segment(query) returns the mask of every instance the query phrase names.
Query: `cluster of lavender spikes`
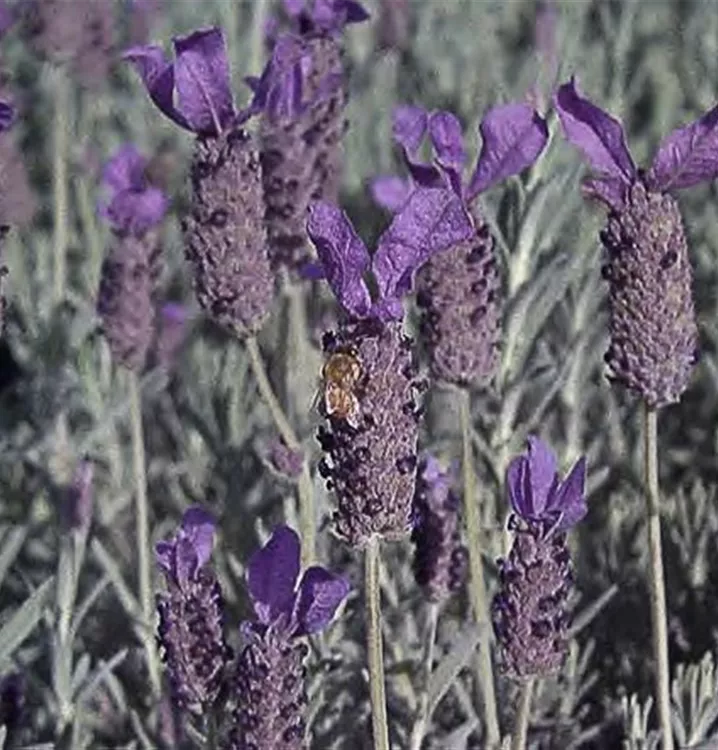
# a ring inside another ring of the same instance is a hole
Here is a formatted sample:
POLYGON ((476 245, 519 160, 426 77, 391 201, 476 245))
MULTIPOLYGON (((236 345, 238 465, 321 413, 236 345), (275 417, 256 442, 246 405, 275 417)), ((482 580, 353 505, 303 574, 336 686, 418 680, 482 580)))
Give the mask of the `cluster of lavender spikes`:
POLYGON ((287 526, 278 526, 264 547, 254 553, 247 566, 247 587, 256 618, 241 625, 242 645, 235 660, 226 642, 223 621, 223 605, 219 585, 209 565, 214 536, 214 521, 203 509, 195 507, 186 511, 177 535, 171 541, 157 543, 156 555, 168 588, 156 598, 160 617, 159 638, 170 676, 175 701, 182 709, 207 717, 213 714, 217 720, 226 719, 224 731, 230 750, 254 750, 261 748, 296 750, 306 747, 304 710, 306 702, 304 661, 309 652, 303 638, 326 628, 349 592, 348 581, 318 566, 309 567, 299 579, 300 548, 298 535, 287 526))

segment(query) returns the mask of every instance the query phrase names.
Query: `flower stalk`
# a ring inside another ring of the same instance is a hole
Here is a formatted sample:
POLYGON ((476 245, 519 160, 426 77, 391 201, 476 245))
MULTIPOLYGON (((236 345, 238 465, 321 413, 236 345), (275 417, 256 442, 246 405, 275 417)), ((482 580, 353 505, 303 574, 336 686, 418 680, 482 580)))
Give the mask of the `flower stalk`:
POLYGON ((58 66, 54 71, 54 119, 53 142, 53 200, 54 230, 53 243, 54 253, 53 286, 55 304, 59 304, 63 299, 66 273, 66 255, 68 240, 68 197, 67 162, 68 142, 70 81, 64 69, 58 66))
POLYGON ((390 750, 386 704, 380 602, 379 565, 380 544, 378 536, 372 536, 365 548, 365 593, 367 604, 367 643, 373 734, 374 746, 375 750, 390 750))
POLYGON ((160 669, 154 633, 154 606, 151 577, 150 541, 144 441, 142 423, 141 401, 139 381, 136 371, 129 371, 128 377, 134 478, 135 482, 136 524, 136 536, 138 549, 139 587, 139 599, 143 621, 141 631, 146 653, 151 687, 154 695, 159 697, 161 688, 160 677, 160 669))
POLYGON ((533 693, 536 677, 531 677, 522 683, 517 711, 515 728, 511 745, 511 750, 525 750, 527 739, 533 693))
POLYGON ((670 675, 669 670, 666 601, 661 538, 657 458, 657 411, 644 402, 643 410, 644 418, 644 462, 649 548, 650 593, 653 649, 656 668, 655 682, 656 686, 656 700, 664 750, 673 750, 674 745, 671 724, 670 695, 670 675))
POLYGON ((469 593, 475 620, 481 631, 478 653, 475 658, 477 683, 483 696, 486 728, 486 742, 489 747, 498 745, 500 737, 491 654, 490 628, 482 626, 488 622, 485 581, 483 567, 480 536, 480 519, 477 499, 470 431, 470 393, 462 388, 459 392, 460 421, 462 438, 462 459, 464 490, 464 508, 468 543, 470 578, 469 593))
MULTIPOLYGON (((249 358, 252 371, 255 377, 260 394, 266 405, 281 437, 288 448, 293 451, 301 451, 301 445, 274 392, 265 368, 256 338, 250 336, 244 342, 249 358)), ((316 545, 314 496, 312 482, 306 460, 305 460, 298 484, 300 524, 300 535, 302 539, 302 565, 308 567, 314 562, 316 545)))

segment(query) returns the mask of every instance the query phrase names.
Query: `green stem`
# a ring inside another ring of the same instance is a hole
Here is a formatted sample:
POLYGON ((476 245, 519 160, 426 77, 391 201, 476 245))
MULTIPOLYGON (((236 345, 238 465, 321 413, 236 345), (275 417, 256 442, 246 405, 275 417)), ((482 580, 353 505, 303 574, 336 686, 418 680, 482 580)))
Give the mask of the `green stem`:
POLYGON ((54 301, 56 305, 61 303, 64 297, 66 270, 66 253, 68 241, 68 228, 67 157, 69 135, 68 130, 68 101, 70 90, 69 78, 63 68, 57 67, 54 72, 54 117, 53 140, 53 199, 54 233, 53 242, 54 256, 53 283, 54 301))
POLYGON ((138 375, 134 372, 129 372, 129 392, 136 507, 136 529, 139 576, 139 598, 142 620, 141 632, 146 650, 150 680, 154 696, 159 697, 161 690, 160 671, 153 626, 154 614, 151 579, 150 539, 148 515, 148 506, 141 399, 138 375))
POLYGON ((473 464, 473 455, 471 443, 470 406, 470 393, 462 389, 459 393, 460 401, 460 418, 463 456, 462 460, 464 487, 464 509, 469 553, 470 583, 469 591, 475 620, 481 631, 479 646, 475 659, 477 682, 483 696, 486 731, 486 742, 488 747, 497 746, 500 741, 500 737, 491 652, 490 629, 488 625, 486 593, 481 547, 479 508, 473 464))
POLYGON ((374 750, 390 750, 386 704, 380 602, 379 567, 379 537, 372 536, 365 550, 365 595, 368 609, 367 642, 374 750))
POLYGON ((531 705, 535 678, 531 677, 522 684, 517 711, 515 726, 511 746, 511 750, 525 750, 526 746, 531 709, 531 705))
MULTIPOLYGON (((257 341, 252 337, 245 340, 245 345, 260 394, 270 412, 276 427, 285 444, 290 450, 301 451, 301 445, 275 394, 266 372, 257 341)), ((298 488, 299 495, 300 527, 302 543, 302 564, 306 566, 311 565, 315 559, 315 514, 313 488, 308 466, 305 458, 298 488)))
POLYGON ((660 725, 663 739, 663 750, 673 750, 674 745, 671 724, 670 695, 666 602, 661 543, 659 496, 657 457, 657 411, 644 402, 644 458, 649 550, 651 608, 653 649, 656 668, 656 700, 660 725))
POLYGON ((267 20, 269 4, 268 0, 254 0, 252 16, 252 27, 250 41, 250 53, 249 70, 251 74, 258 75, 263 68, 265 35, 265 20, 267 20))
POLYGON ((426 648, 424 663, 425 671, 425 683, 416 720, 411 737, 410 750, 421 750, 427 724, 430 718, 428 715, 429 685, 432 672, 434 650, 438 620, 439 604, 432 602, 429 606, 426 629, 427 633, 426 648))

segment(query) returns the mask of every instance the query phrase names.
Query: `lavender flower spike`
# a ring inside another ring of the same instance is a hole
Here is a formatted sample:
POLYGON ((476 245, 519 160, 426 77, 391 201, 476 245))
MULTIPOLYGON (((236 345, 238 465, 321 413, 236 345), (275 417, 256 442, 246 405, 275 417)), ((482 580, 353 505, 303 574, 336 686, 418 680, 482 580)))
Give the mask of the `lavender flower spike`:
POLYGON ((191 169, 192 195, 190 211, 183 224, 186 256, 193 266, 195 291, 201 307, 217 322, 241 337, 252 336, 263 326, 273 298, 273 279, 268 260, 260 161, 253 139, 239 126, 249 113, 237 114, 230 87, 228 62, 222 30, 211 27, 174 40, 176 59, 174 63, 167 62, 160 48, 153 46, 132 48, 123 56, 135 65, 157 107, 175 122, 197 134, 191 169))
POLYGON ((459 498, 452 489, 450 472, 442 470, 438 461, 430 454, 422 459, 417 476, 417 483, 414 504, 414 526, 411 537, 416 545, 413 566, 416 580, 430 601, 441 601, 460 588, 464 582, 468 571, 468 550, 461 544, 458 521, 459 498))
POLYGON ((255 94, 252 108, 262 112, 261 129, 263 180, 271 261, 298 270, 309 257, 305 223, 308 206, 312 200, 338 200, 342 165, 341 140, 347 125, 344 110, 347 102, 339 34, 345 24, 363 20, 368 16, 357 2, 323 0, 313 3, 311 12, 306 9, 304 2, 285 4, 285 8, 294 21, 292 30, 280 36, 274 45, 271 57, 259 79, 251 79, 255 94))
POLYGON ((171 541, 156 544, 156 558, 167 582, 167 591, 157 595, 157 607, 160 618, 158 636, 164 651, 164 660, 169 670, 174 699, 177 706, 201 716, 213 706, 224 684, 225 667, 231 655, 223 634, 223 604, 220 589, 215 575, 208 565, 214 537, 214 521, 202 508, 194 507, 185 512, 179 531, 171 541))
POLYGON ((585 515, 585 458, 580 459, 563 482, 558 476, 554 455, 538 437, 530 436, 528 453, 514 459, 507 470, 507 483, 513 512, 509 518, 509 529, 515 533, 514 541, 508 557, 498 561, 501 587, 492 604, 493 623, 501 651, 502 668, 510 677, 520 679, 553 674, 560 669, 568 649, 567 633, 569 624, 566 602, 572 581, 571 563, 565 533, 585 515))
POLYGON ((249 561, 247 582, 256 617, 255 621, 243 623, 242 632, 245 643, 238 660, 235 681, 237 707, 231 739, 231 750, 249 750, 253 748, 272 748, 278 750, 299 750, 306 747, 304 711, 306 704, 303 663, 309 651, 302 637, 325 629, 350 590, 345 579, 317 566, 308 568, 299 579, 300 545, 298 535, 287 526, 278 526, 265 546, 256 552, 249 561))
MULTIPOLYGON (((543 119, 527 104, 513 103, 496 107, 487 112, 480 125, 483 144, 473 175, 465 183, 462 173, 467 158, 460 124, 455 115, 445 111, 427 112, 419 107, 409 106, 396 107, 393 117, 393 135, 403 152, 412 179, 405 181, 383 177, 375 181, 372 187, 375 199, 391 211, 403 206, 413 189, 449 185, 468 213, 473 201, 480 193, 504 179, 529 167, 539 156, 547 140, 547 127, 543 119), (432 145, 433 161, 429 164, 418 161, 416 155, 427 134, 432 145)), ((432 372, 436 378, 459 385, 489 381, 498 363, 500 314, 502 299, 500 281, 493 251, 493 239, 487 226, 474 210, 472 234, 430 258, 417 276, 417 302, 422 311, 420 329, 428 351, 432 372)))
POLYGON ((451 190, 438 188, 416 190, 379 240, 372 264, 367 250, 344 213, 330 203, 313 203, 307 228, 323 264, 326 278, 347 315, 336 333, 325 334, 325 401, 323 409, 330 426, 320 428, 318 438, 326 457, 318 468, 337 495, 338 507, 334 517, 337 533, 353 546, 364 547, 373 535, 395 540, 409 534, 416 468, 419 412, 416 370, 412 355, 413 341, 402 333, 402 296, 410 289, 415 271, 433 254, 470 235, 472 224, 460 201, 451 190), (363 277, 372 268, 378 286, 379 296, 373 301, 363 277))
POLYGON ((575 79, 571 80, 560 87, 555 97, 556 107, 567 139, 581 150, 596 175, 584 182, 584 192, 606 204, 610 210, 607 225, 600 236, 609 260, 601 271, 609 283, 611 343, 605 357, 614 379, 640 395, 650 407, 656 408, 678 401, 688 385, 697 357, 698 336, 692 292, 692 273, 685 234, 678 206, 667 191, 691 186, 718 176, 718 105, 693 123, 676 130, 662 142, 647 173, 636 169, 625 142, 625 134, 620 122, 580 95, 575 79))

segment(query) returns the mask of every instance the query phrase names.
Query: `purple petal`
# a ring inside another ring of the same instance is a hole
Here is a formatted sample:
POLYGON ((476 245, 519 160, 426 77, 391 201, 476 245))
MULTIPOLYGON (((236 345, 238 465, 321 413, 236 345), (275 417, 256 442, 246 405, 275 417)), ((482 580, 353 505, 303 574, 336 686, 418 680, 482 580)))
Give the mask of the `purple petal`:
POLYGON ((146 166, 146 160, 133 144, 125 144, 118 149, 104 165, 102 173, 102 183, 118 191, 132 188, 141 189, 144 178, 144 170, 146 166))
MULTIPOLYGON (((273 120, 282 118, 295 119, 302 111, 303 82, 306 68, 312 62, 307 56, 303 41, 294 34, 283 34, 276 42, 272 50, 271 59, 267 62, 261 77, 251 83, 255 95, 252 105, 255 110, 264 112, 273 120)), ((306 69, 307 76, 310 71, 306 69)))
POLYGON ((235 113, 230 81, 229 66, 223 33, 217 26, 207 29, 201 29, 183 37, 177 37, 173 40, 176 58, 175 70, 178 110, 196 133, 218 134, 233 121, 235 113))
POLYGON ((623 181, 616 178, 603 178, 598 177, 585 179, 581 186, 582 193, 585 197, 597 199, 605 204, 610 208, 618 210, 624 205, 625 201, 626 184, 623 181))
POLYGON ((396 176, 382 176, 373 180, 370 187, 373 200, 376 204, 392 213, 397 213, 407 200, 413 189, 412 185, 410 181, 396 176))
POLYGON ((395 141, 409 154, 415 154, 419 148, 426 132, 428 120, 427 112, 422 108, 409 105, 402 105, 394 109, 392 120, 392 134, 395 141))
POLYGON ((475 229, 461 199, 451 189, 417 188, 380 238, 373 260, 373 268, 382 300, 397 300, 411 288, 413 273, 433 254, 469 238, 475 229))
POLYGON ((580 521, 587 513, 585 498, 586 461, 583 456, 576 463, 567 477, 561 484, 558 490, 554 495, 550 507, 546 509, 561 512, 561 519, 557 527, 558 531, 566 531, 580 521))
POLYGON ((534 163, 544 147, 548 138, 548 130, 545 120, 526 103, 512 103, 492 108, 484 117, 479 127, 483 142, 476 168, 468 188, 468 199, 472 200, 480 193, 502 180, 519 173, 534 163))
POLYGON ((334 204, 318 200, 310 205, 307 226, 308 235, 316 247, 319 258, 324 268, 327 280, 338 301, 351 314, 362 317, 368 313, 371 303, 369 292, 364 282, 363 277, 369 267, 370 260, 366 247, 355 231, 346 214, 334 204))
POLYGON ((173 97, 175 82, 175 73, 173 64, 167 61, 163 51, 160 47, 154 45, 131 48, 122 55, 122 59, 131 62, 139 74, 153 102, 165 115, 184 128, 192 129, 184 117, 174 106, 173 97))
POLYGON ((118 193, 102 211, 115 231, 131 234, 138 236, 143 234, 151 228, 161 223, 167 210, 168 202, 162 190, 155 188, 149 188, 139 191, 125 190, 118 193))
POLYGON ((181 534, 191 545, 196 555, 199 568, 209 561, 213 545, 215 529, 215 522, 212 516, 199 506, 193 506, 186 511, 183 517, 181 525, 181 534))
POLYGON ((303 575, 299 587, 294 613, 297 629, 294 635, 301 636, 315 633, 326 627, 332 619, 336 611, 348 594, 351 588, 348 580, 343 577, 335 575, 320 566, 314 566, 307 569, 303 575))
POLYGON ((533 515, 540 517, 546 509, 552 491, 556 484, 557 474, 556 459, 550 448, 539 438, 535 436, 528 436, 528 466, 531 496, 531 510, 533 515))
POLYGON ((350 0, 314 0, 311 16, 316 27, 329 32, 341 30, 346 24, 366 21, 370 16, 360 3, 350 0))
POLYGON ((625 133, 620 122, 578 94, 574 77, 569 82, 561 86, 555 96, 555 105, 567 139, 574 145, 581 150, 591 166, 600 176, 618 179, 625 185, 632 184, 636 174, 636 169, 625 142, 625 133))
POLYGON ((305 8, 305 0, 283 0, 283 5, 284 9, 288 16, 293 18, 299 15, 305 8))
POLYGON ((528 458, 524 455, 520 455, 511 460, 507 469, 506 482, 509 494, 509 498, 513 511, 522 518, 527 519, 533 515, 531 505, 530 488, 528 482, 528 458))
POLYGON ((662 191, 673 189, 690 187, 702 181, 711 181, 718 173, 718 105, 694 122, 674 131, 662 141, 647 177, 647 182, 652 188, 662 191))
POLYGON ((452 113, 445 111, 438 111, 431 114, 428 121, 428 131, 437 159, 442 165, 459 171, 463 168, 466 158, 466 153, 464 148, 462 127, 459 121, 452 113))
POLYGON ((12 125, 15 119, 15 111, 12 105, 4 101, 0 101, 0 132, 7 131, 12 125))
POLYGON ((300 562, 300 542, 297 534, 288 526, 280 525, 275 528, 272 535, 266 544, 252 555, 249 562, 247 577, 249 593, 258 619, 264 624, 271 624, 280 614, 288 613, 294 599, 294 590, 299 572, 300 562))

